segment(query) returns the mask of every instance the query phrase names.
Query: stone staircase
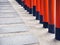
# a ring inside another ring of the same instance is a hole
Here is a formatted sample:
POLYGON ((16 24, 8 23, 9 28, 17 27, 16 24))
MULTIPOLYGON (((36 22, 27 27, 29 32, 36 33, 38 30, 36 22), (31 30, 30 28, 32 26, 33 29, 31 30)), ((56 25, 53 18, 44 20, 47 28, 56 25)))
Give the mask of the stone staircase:
MULTIPOLYGON (((20 15, 23 15, 21 14, 19 15, 12 5, 9 0, 0 0, 0 45, 38 45, 39 43, 35 36, 31 33, 29 32, 30 28, 31 27, 27 26, 23 20, 20 15)), ((23 14, 28 12, 24 11, 23 11, 22 7, 20 7, 21 11, 22 14, 23 12, 23 14)))

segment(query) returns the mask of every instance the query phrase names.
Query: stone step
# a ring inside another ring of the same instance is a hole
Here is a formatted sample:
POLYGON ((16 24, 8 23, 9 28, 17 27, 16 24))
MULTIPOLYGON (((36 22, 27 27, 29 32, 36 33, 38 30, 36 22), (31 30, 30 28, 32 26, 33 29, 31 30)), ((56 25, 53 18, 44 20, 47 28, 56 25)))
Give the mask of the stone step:
POLYGON ((15 24, 17 25, 12 25, 4 26, 0 27, 0 33, 9 33, 20 32, 25 32, 29 30, 29 27, 25 26, 27 25, 21 24, 15 24))
POLYGON ((11 12, 15 12, 16 14, 16 11, 14 10, 0 10, 0 14, 2 12, 8 12, 6 13, 11 12))
POLYGON ((0 7, 0 10, 14 10, 14 8, 10 6, 6 6, 4 7, 0 7))
POLYGON ((21 18, 17 17, 15 18, 0 18, 0 25, 9 24, 17 24, 24 23, 21 18))
POLYGON ((12 18, 20 16, 16 13, 11 13, 9 14, 5 13, 7 14, 1 13, 0 14, 0 18, 12 18))
POLYGON ((14 14, 18 15, 16 11, 16 13, 14 12, 7 12, 9 13, 5 12, 3 13, 2 11, 0 14, 14 14))
POLYGON ((6 6, 7 7, 12 5, 0 5, 0 7, 2 7, 6 6))
POLYGON ((12 5, 8 2, 4 3, 6 2, 0 2, 0 5, 12 5))
POLYGON ((8 0, 0 0, 0 2, 8 2, 8 0))
POLYGON ((13 10, 13 8, 9 7, 10 8, 6 7, 7 8, 2 7, 2 9, 0 6, 0 10, 13 10))
POLYGON ((1 37, 0 40, 0 45, 31 45, 38 44, 38 42, 36 38, 30 34, 26 34, 28 35, 22 35, 18 36, 20 35, 16 36, 6 37, 1 37))

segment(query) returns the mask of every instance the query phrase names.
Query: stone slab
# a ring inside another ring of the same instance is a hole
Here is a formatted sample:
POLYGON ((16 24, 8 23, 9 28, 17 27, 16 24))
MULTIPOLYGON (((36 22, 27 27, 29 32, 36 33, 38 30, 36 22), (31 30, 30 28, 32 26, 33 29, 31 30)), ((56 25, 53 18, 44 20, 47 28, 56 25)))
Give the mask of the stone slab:
POLYGON ((13 10, 14 8, 13 7, 9 7, 5 6, 6 7, 0 7, 0 10, 13 10))
POLYGON ((0 2, 0 5, 12 5, 8 2, 0 2))
POLYGON ((5 37, 0 38, 0 45, 30 45, 37 44, 38 43, 37 39, 33 36, 29 34, 30 35, 23 35, 17 36, 5 37))
POLYGON ((20 23, 18 24, 23 23, 22 19, 18 17, 14 18, 0 18, 0 25, 9 24, 15 24, 20 23))
POLYGON ((13 25, 4 26, 0 27, 0 33, 8 33, 19 32, 25 32, 29 30, 29 26, 28 28, 27 26, 23 24, 18 24, 20 25, 15 25, 11 26, 13 25))
POLYGON ((0 2, 8 2, 8 0, 0 0, 0 2))
POLYGON ((18 15, 17 11, 16 13, 14 12, 7 12, 9 13, 5 12, 1 12, 0 14, 14 14, 18 15))
POLYGON ((0 5, 0 7, 8 7, 12 5, 10 5, 0 5))
POLYGON ((20 16, 16 13, 11 13, 9 14, 5 13, 7 14, 1 13, 0 14, 0 18, 11 18, 20 16))
POLYGON ((14 10, 0 10, 0 12, 8 12, 6 13, 11 12, 15 12, 16 14, 16 11, 14 10))

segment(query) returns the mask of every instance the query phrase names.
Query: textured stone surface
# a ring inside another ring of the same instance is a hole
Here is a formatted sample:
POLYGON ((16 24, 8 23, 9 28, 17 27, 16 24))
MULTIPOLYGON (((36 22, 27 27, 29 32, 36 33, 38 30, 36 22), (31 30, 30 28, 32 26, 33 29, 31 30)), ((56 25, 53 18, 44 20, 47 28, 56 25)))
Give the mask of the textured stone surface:
MULTIPOLYGON (((32 35, 33 34, 29 32, 30 28, 30 27, 26 25, 20 15, 24 15, 23 14, 19 14, 19 16, 16 11, 12 6, 8 0, 0 0, 0 45, 33 45, 38 44, 38 42, 36 38, 32 35), (19 36, 18 37, 18 35, 19 35, 19 36)), ((25 13, 25 11, 21 9, 23 9, 22 7, 20 10, 21 13, 25 13)), ((14 3, 14 2, 13 1, 13 3, 14 3)), ((17 6, 17 8, 18 8, 18 7, 17 6)), ((20 8, 20 7, 19 6, 19 8, 20 8)))
POLYGON ((8 7, 10 8, 7 7, 5 8, 0 8, 0 10, 10 10, 8 9, 13 10, 13 8, 8 7))
POLYGON ((12 5, 10 5, 0 5, 0 7, 8 7, 12 5))
POLYGON ((0 10, 12 10, 14 9, 10 6, 6 6, 4 7, 0 7, 0 10))
POLYGON ((16 36, 8 37, 4 37, 0 38, 0 45, 32 45, 36 43, 37 43, 37 41, 35 37, 31 35, 19 35, 21 36, 16 36))
POLYGON ((8 0, 0 0, 0 2, 8 2, 8 0))
POLYGON ((8 2, 0 2, 0 5, 12 5, 8 2))
POLYGON ((25 32, 29 30, 29 27, 28 27, 23 24, 19 24, 19 25, 7 26, 0 27, 0 33, 6 33, 17 32, 25 32))
POLYGON ((0 13, 0 18, 11 18, 20 16, 16 13, 12 13, 8 14, 7 13, 3 14, 5 13, 0 13))
POLYGON ((6 13, 11 12, 15 12, 16 14, 16 11, 12 10, 0 10, 0 14, 2 12, 8 12, 6 13))
POLYGON ((0 25, 7 24, 12 24, 23 23, 22 19, 17 17, 18 18, 0 18, 0 25))

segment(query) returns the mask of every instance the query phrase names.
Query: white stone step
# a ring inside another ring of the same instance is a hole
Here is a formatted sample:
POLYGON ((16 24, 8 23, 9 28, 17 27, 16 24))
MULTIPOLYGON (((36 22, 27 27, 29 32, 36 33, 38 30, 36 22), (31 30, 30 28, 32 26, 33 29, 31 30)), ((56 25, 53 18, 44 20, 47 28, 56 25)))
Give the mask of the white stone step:
POLYGON ((1 14, 17 14, 17 11, 16 13, 14 12, 7 12, 9 13, 6 12, 2 13, 4 12, 0 13, 1 14))
POLYGON ((13 8, 0 8, 0 10, 13 10, 13 8))
POLYGON ((8 12, 6 13, 11 12, 17 12, 14 10, 0 10, 0 14, 2 12, 8 12))
POLYGON ((0 0, 0 2, 8 2, 8 0, 0 0))
POLYGON ((0 2, 0 5, 12 5, 8 2, 0 2))
POLYGON ((6 7, 0 7, 0 10, 14 10, 14 8, 9 6, 10 7, 4 6, 6 7))
POLYGON ((20 16, 16 13, 11 13, 9 14, 5 13, 7 14, 1 13, 0 14, 0 18, 11 18, 20 16))
POLYGON ((17 25, 12 25, 4 26, 0 27, 0 33, 9 33, 20 32, 25 32, 29 30, 29 26, 28 28, 25 24, 21 24, 17 25))
POLYGON ((0 12, 16 12, 12 7, 12 11, 11 9, 5 9, 7 10, 1 9, 0 8, 0 12))
POLYGON ((10 6, 12 5, 0 5, 0 7, 2 7, 7 6, 5 7, 10 6))
POLYGON ((30 34, 26 35, 23 35, 17 36, 5 37, 1 37, 0 40, 0 45, 31 45, 38 44, 38 40, 33 36, 30 34))
POLYGON ((9 24, 15 24, 20 23, 18 24, 23 23, 22 19, 18 17, 14 18, 0 18, 0 25, 9 24))

